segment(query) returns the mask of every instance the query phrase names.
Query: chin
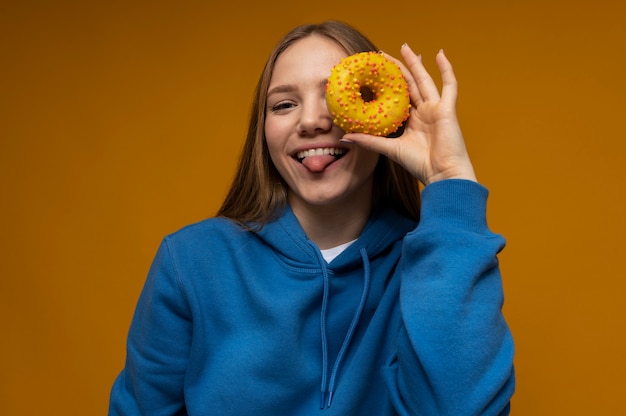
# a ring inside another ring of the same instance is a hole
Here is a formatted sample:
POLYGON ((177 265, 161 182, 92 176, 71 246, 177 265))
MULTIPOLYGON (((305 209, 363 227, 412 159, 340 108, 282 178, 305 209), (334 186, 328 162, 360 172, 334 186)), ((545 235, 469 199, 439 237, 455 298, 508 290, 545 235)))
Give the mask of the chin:
POLYGON ((318 188, 314 191, 291 193, 290 198, 290 202, 294 202, 313 207, 326 207, 344 203, 352 205, 360 199, 359 194, 350 189, 333 189, 323 190, 318 188))

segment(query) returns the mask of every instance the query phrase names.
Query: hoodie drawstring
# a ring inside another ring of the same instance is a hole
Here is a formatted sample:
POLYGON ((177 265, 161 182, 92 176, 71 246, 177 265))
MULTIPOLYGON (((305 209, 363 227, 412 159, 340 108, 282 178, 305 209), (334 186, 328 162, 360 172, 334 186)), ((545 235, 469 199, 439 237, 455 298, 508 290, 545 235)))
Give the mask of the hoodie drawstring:
POLYGON ((321 399, 320 408, 330 407, 332 403, 336 379, 345 354, 347 351, 365 306, 369 292, 371 276, 369 259, 365 248, 363 246, 360 251, 364 269, 364 277, 363 288, 359 304, 356 310, 338 354, 332 369, 329 383, 327 389, 328 365, 328 346, 326 324, 326 320, 329 291, 329 278, 326 263, 318 249, 316 249, 317 256, 322 269, 323 277, 323 292, 321 312, 321 322, 320 327, 321 331, 322 361, 321 399))
POLYGON ((325 404, 326 387, 328 367, 328 350, 326 324, 326 311, 328 302, 329 290, 329 278, 326 263, 320 252, 316 248, 316 252, 318 256, 318 260, 321 266, 323 274, 323 293, 321 311, 321 321, 320 325, 321 333, 322 361, 321 397, 320 408, 324 410, 325 404))

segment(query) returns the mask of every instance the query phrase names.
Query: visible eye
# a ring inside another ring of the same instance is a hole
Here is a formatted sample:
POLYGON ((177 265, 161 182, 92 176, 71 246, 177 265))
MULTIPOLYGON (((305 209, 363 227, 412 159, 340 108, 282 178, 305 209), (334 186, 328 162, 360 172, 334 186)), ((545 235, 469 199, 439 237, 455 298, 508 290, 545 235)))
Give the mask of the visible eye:
POLYGON ((287 110, 292 108, 296 105, 292 102, 287 101, 283 101, 273 105, 270 107, 270 111, 274 112, 278 112, 287 110))

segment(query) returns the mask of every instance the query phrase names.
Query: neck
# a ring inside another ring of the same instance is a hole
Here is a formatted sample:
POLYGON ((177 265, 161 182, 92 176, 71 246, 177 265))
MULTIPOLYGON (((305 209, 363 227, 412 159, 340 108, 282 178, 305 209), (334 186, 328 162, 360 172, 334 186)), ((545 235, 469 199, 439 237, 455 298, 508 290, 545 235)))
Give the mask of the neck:
POLYGON ((313 206, 291 200, 292 209, 308 238, 316 244, 322 250, 338 246, 358 238, 369 218, 371 207, 371 195, 367 194, 357 200, 342 201, 331 205, 313 206))

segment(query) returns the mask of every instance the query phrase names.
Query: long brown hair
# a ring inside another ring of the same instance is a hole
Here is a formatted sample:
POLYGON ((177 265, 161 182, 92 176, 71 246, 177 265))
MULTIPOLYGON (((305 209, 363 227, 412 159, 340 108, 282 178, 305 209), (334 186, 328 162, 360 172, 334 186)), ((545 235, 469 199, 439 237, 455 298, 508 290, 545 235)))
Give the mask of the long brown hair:
MULTIPOLYGON (((228 193, 217 215, 231 219, 251 229, 257 229, 281 215, 287 203, 287 186, 271 161, 264 134, 267 94, 275 64, 280 54, 296 41, 311 35, 324 36, 336 42, 350 55, 360 52, 378 50, 370 40, 353 27, 342 22, 334 21, 328 21, 318 24, 308 24, 297 27, 285 35, 278 43, 268 58, 256 88, 250 118, 248 131, 235 176, 228 193)), ((418 221, 420 203, 418 181, 403 168, 381 155, 374 172, 374 183, 372 207, 373 211, 389 207, 393 207, 402 214, 418 221)))

